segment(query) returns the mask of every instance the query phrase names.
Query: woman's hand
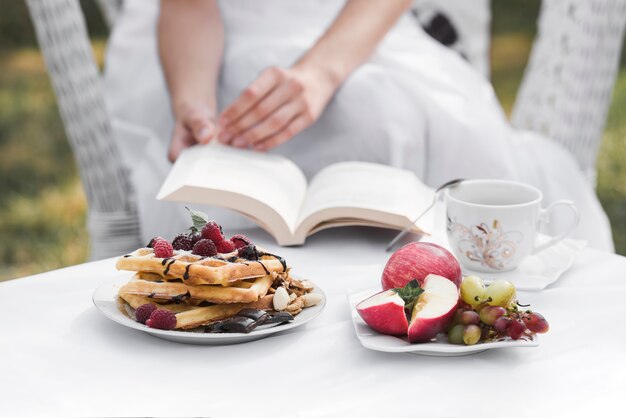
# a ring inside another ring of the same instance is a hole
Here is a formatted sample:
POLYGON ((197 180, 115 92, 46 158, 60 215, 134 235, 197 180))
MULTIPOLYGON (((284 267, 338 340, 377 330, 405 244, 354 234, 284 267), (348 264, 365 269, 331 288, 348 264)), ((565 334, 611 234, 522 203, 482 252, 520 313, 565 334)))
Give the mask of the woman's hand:
POLYGON ((317 120, 335 91, 335 84, 321 72, 296 66, 288 69, 275 67, 268 68, 229 106, 223 111, 218 120, 220 133, 218 139, 222 143, 241 148, 251 147, 260 151, 266 151, 287 141, 317 120))
POLYGON ((177 159, 182 150, 196 144, 208 144, 215 136, 216 132, 216 128, 214 120, 214 113, 208 105, 198 103, 183 106, 179 111, 175 112, 176 121, 168 153, 168 158, 173 162, 177 159))
POLYGON ((219 7, 216 0, 161 0, 157 31, 159 43, 159 54, 170 94, 175 120, 175 126, 167 157, 173 162, 182 150, 197 143, 205 144, 215 137, 216 129, 214 121, 216 105, 216 87, 223 46, 223 28, 219 7))

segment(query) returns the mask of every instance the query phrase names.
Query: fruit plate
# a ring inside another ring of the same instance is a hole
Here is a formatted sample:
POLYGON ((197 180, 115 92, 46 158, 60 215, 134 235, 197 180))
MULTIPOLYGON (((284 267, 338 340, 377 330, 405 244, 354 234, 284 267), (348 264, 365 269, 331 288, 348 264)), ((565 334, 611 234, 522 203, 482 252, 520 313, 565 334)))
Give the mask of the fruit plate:
POLYGON ((321 304, 305 309, 293 319, 290 323, 260 326, 248 334, 238 333, 205 333, 189 331, 174 331, 155 329, 137 322, 121 312, 118 303, 118 289, 129 281, 129 276, 125 274, 110 279, 99 286, 94 292, 92 298, 94 305, 108 318, 124 326, 145 332, 159 338, 179 343, 203 345, 228 345, 249 342, 302 326, 317 317, 322 311, 326 303, 326 298, 322 290, 316 286, 312 292, 322 296, 321 304))
POLYGON ((492 349, 519 347, 536 347, 540 344, 537 335, 533 333, 533 340, 513 340, 509 339, 495 342, 480 343, 473 345, 460 345, 448 343, 445 334, 440 334, 435 341, 427 343, 412 344, 405 339, 398 337, 381 334, 368 327, 356 310, 356 304, 379 291, 375 289, 356 291, 349 289, 347 293, 353 324, 360 343, 366 348, 377 351, 396 353, 406 353, 431 356, 463 356, 477 353, 492 349))

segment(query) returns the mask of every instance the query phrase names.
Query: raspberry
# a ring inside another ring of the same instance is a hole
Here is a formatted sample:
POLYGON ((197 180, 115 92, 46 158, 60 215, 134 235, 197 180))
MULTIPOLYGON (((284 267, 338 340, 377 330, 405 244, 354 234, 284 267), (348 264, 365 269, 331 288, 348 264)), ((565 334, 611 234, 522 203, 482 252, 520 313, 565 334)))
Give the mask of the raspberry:
POLYGON ((224 240, 222 241, 217 243, 217 248, 218 252, 223 254, 228 253, 235 251, 235 246, 233 242, 229 240, 224 240))
POLYGON ((153 245, 155 257, 160 258, 168 258, 173 256, 173 248, 171 244, 165 239, 161 238, 154 241, 153 245))
POLYGON ((138 307, 135 312, 135 316, 137 321, 143 324, 147 323, 146 322, 150 317, 153 311, 157 309, 156 305, 151 303, 147 304, 144 304, 138 307))
POLYGON ((251 244, 251 240, 245 236, 241 234, 236 234, 230 238, 230 240, 234 245, 236 249, 238 249, 247 245, 251 244))
POLYGON ((202 238, 209 239, 217 244, 225 239, 222 232, 222 228, 214 221, 209 221, 203 228, 201 232, 202 238))
POLYGON ((201 256, 206 257, 215 256, 218 252, 216 245, 209 239, 200 239, 193 247, 192 253, 201 256))
POLYGON ((176 236, 172 242, 172 245, 173 249, 178 250, 191 251, 193 247, 193 244, 191 236, 186 234, 178 234, 180 235, 176 236))
POLYGON ((174 313, 170 311, 162 309, 155 309, 152 313, 146 323, 148 327, 167 330, 171 330, 175 328, 177 323, 176 317, 174 313))
POLYGON ((151 239, 147 245, 148 248, 153 248, 154 244, 157 240, 163 240, 165 239, 159 236, 156 236, 151 239))
POLYGON ((248 260, 253 261, 257 261, 259 257, 258 251, 257 250, 255 246, 251 244, 245 246, 238 249, 238 257, 248 260))

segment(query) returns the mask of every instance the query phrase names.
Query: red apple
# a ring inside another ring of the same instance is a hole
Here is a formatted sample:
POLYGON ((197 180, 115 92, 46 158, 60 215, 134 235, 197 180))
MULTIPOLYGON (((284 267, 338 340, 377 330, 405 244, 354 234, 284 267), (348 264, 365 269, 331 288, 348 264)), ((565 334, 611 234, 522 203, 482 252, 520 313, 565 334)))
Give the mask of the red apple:
POLYGON ((366 323, 373 329, 381 333, 389 335, 407 335, 408 321, 405 312, 403 299, 393 290, 387 290, 378 293, 362 301, 356 306, 356 310, 366 323))
POLYGON ((419 295, 412 312, 411 319, 408 329, 408 340, 413 343, 429 341, 439 333, 444 331, 455 314, 459 298, 459 293, 458 289, 453 282, 444 277, 438 275, 430 274, 425 279, 422 287, 425 291, 419 295))
POLYGON ((410 280, 417 279, 421 286, 425 278, 430 274, 434 274, 442 276, 452 281, 458 289, 462 280, 461 268, 454 255, 441 246, 431 243, 413 242, 402 247, 393 254, 388 261, 384 269, 382 277, 382 288, 385 290, 404 287, 410 280))

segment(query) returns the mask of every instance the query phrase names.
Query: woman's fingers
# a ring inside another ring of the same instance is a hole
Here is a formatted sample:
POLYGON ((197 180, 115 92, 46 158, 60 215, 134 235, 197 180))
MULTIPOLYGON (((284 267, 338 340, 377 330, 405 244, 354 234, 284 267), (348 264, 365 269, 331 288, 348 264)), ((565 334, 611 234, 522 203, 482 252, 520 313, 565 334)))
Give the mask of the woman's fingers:
POLYGON ((220 142, 226 143, 231 142, 243 133, 250 130, 254 130, 256 125, 262 124, 265 120, 274 115, 284 105, 300 95, 302 91, 302 85, 294 79, 288 79, 281 83, 265 97, 256 103, 241 117, 227 126, 224 135, 220 135, 220 142))
POLYGON ((236 137, 232 141, 232 145, 238 147, 245 147, 252 146, 276 134, 281 131, 304 110, 305 106, 303 100, 291 101, 278 108, 278 109, 262 121, 236 137))
POLYGON ((285 71, 279 68, 273 67, 266 70, 249 86, 242 93, 234 102, 223 111, 219 118, 218 123, 220 127, 224 130, 232 123, 241 117, 259 101, 267 95, 270 91, 274 89, 283 75, 285 71))
POLYGON ((188 131, 192 133, 198 143, 207 144, 213 137, 215 133, 215 127, 208 111, 195 110, 189 112, 183 119, 184 126, 188 131))
POLYGON ((196 141, 193 135, 180 123, 176 123, 168 152, 168 158, 171 162, 175 161, 183 150, 195 144, 196 141))
POLYGON ((301 114, 294 119, 284 128, 279 132, 254 145, 254 149, 258 151, 267 151, 287 141, 301 131, 308 127, 313 122, 303 114, 301 114))

